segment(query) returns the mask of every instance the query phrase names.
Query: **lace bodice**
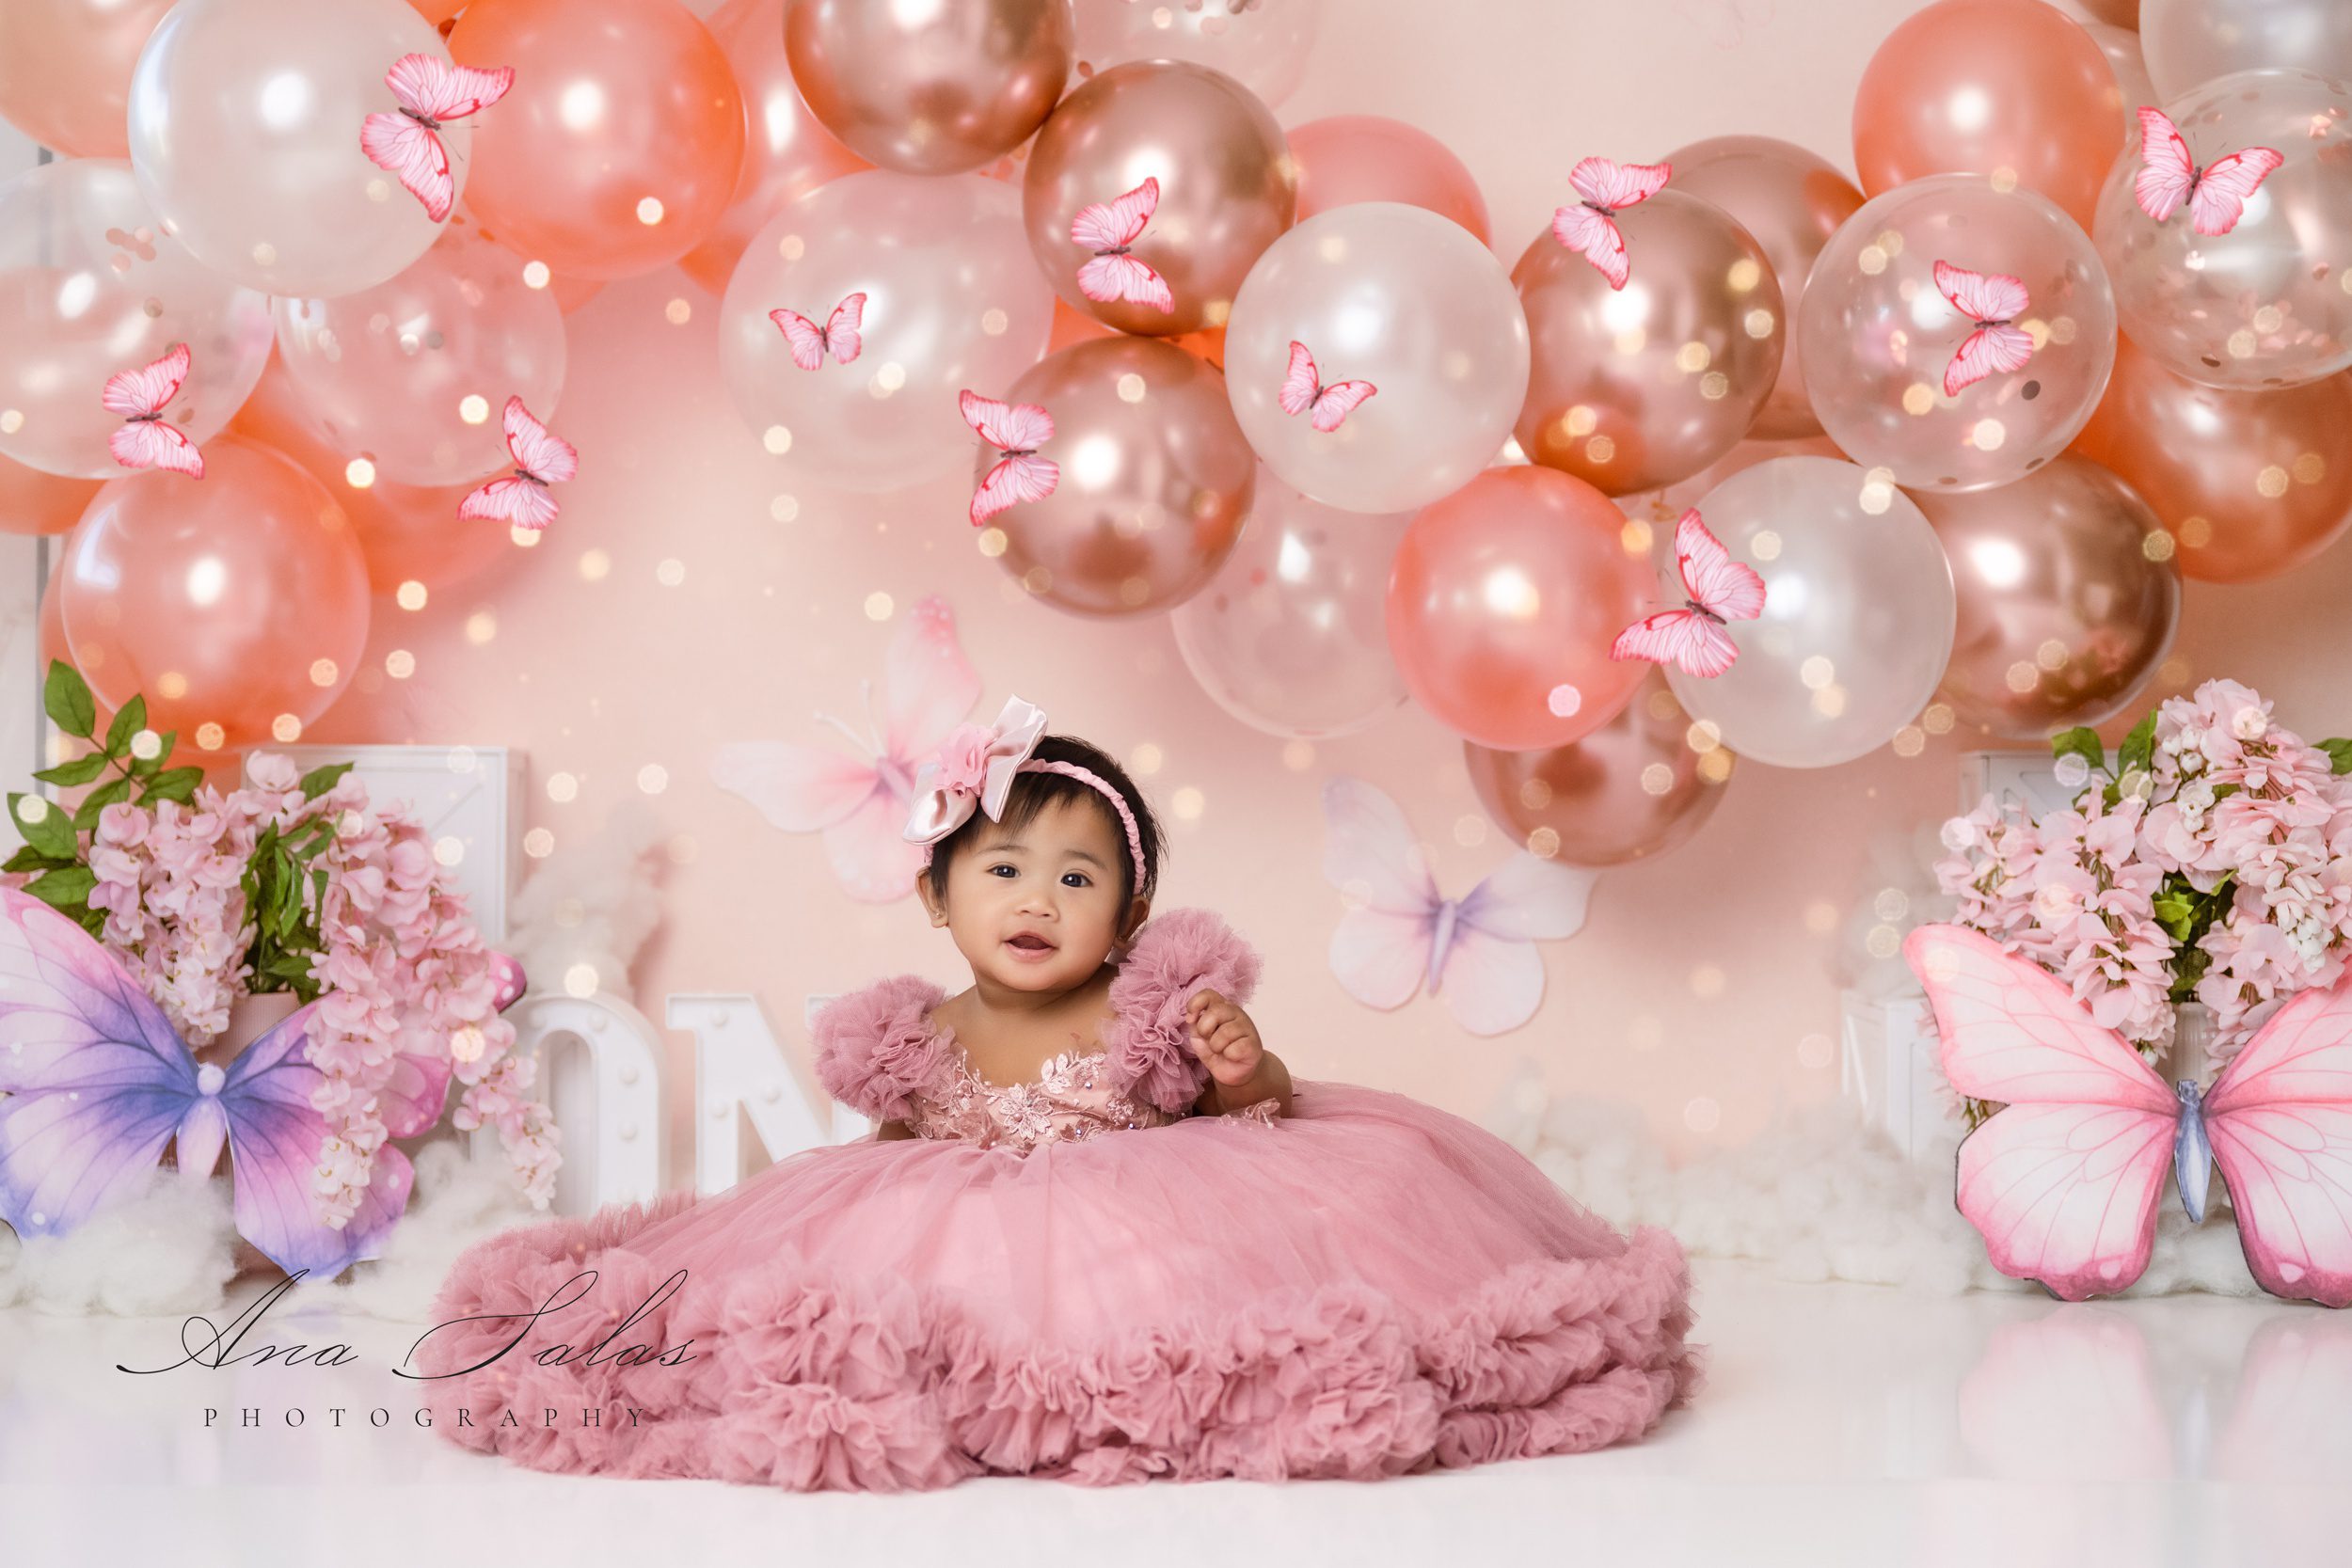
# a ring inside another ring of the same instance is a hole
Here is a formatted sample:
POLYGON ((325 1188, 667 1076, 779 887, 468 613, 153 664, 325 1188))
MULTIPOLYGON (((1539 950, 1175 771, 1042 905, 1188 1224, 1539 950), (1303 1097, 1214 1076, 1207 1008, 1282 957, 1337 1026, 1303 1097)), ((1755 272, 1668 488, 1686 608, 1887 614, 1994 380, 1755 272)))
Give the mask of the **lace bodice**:
MULTIPOLYGON (((1120 1092, 1109 1080, 1107 1050, 1068 1050, 1048 1060, 1032 1082, 1000 1086, 979 1076, 947 1030, 940 1031, 951 1049, 951 1069, 934 1086, 914 1095, 914 1114, 907 1118, 910 1129, 926 1138, 958 1138, 985 1147, 1011 1147, 1025 1151, 1040 1144, 1080 1140, 1108 1132, 1160 1127, 1184 1118, 1188 1111, 1166 1111, 1120 1092)), ((1279 1117, 1279 1100, 1267 1099, 1240 1112, 1240 1118, 1268 1124, 1279 1117)))

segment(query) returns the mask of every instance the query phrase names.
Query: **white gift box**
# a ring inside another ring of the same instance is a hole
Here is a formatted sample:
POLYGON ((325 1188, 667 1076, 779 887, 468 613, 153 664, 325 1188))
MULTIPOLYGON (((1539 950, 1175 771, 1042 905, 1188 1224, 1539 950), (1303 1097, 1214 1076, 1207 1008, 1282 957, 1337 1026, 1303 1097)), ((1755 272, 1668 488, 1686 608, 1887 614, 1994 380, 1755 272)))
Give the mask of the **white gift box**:
POLYGON ((1923 996, 1875 997, 1851 989, 1842 991, 1841 1093, 1859 1106, 1867 1124, 1883 1131, 1905 1155, 1915 1160, 1936 1146, 1956 1141, 1963 1129, 1943 1088, 1936 1054, 1939 1043, 1931 1007, 1923 996))

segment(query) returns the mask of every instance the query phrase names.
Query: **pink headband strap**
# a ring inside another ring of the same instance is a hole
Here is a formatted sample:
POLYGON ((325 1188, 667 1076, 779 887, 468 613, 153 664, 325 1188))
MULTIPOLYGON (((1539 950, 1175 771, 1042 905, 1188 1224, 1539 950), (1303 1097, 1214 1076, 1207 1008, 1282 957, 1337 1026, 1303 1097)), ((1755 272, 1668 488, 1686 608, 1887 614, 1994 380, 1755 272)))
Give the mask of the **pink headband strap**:
POLYGON ((929 865, 934 847, 963 825, 977 811, 1000 821, 1015 773, 1054 772, 1074 778, 1097 790, 1110 802, 1122 825, 1138 883, 1145 870, 1141 835, 1133 811, 1119 791, 1101 776, 1076 764, 1030 757, 1046 728, 1044 711, 1017 697, 1009 698, 994 725, 961 724, 947 736, 935 758, 921 764, 913 782, 913 799, 903 838, 925 846, 924 863, 929 865))
POLYGON ((1058 760, 1029 760, 1022 763, 1017 770, 1021 772, 1054 772, 1080 780, 1101 793, 1111 803, 1123 826, 1136 880, 1141 881, 1145 866, 1141 837, 1136 817, 1123 797, 1104 779, 1081 766, 1058 760))

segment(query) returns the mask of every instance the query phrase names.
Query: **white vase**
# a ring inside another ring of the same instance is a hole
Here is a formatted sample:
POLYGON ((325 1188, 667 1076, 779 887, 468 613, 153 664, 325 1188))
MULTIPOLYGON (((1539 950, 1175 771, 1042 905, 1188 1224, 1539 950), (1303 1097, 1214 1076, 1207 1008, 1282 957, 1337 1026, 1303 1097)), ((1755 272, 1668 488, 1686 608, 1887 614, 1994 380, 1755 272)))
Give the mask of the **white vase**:
POLYGON ((2163 1062, 2162 1076, 2169 1085, 2187 1079, 2204 1088, 2210 1085, 2212 1055, 2217 1026, 2211 1009, 2202 1003, 2193 1001, 2176 1005, 2174 1037, 2163 1062))

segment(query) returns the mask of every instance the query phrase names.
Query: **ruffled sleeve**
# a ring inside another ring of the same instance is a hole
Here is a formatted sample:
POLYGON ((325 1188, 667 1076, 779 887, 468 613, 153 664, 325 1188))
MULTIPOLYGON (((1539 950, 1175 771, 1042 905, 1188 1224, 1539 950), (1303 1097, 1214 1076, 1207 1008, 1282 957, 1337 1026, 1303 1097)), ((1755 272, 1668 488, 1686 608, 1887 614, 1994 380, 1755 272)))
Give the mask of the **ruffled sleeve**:
POLYGON ((829 1096, 877 1121, 909 1118, 914 1113, 913 1096, 938 1082, 950 1067, 950 1055, 928 1016, 946 997, 942 989, 914 975, 899 975, 837 997, 820 1009, 812 1023, 818 1079, 829 1096))
POLYGON ((1212 989, 1239 1005, 1247 1002, 1256 988, 1263 963, 1257 951, 1212 911, 1190 909, 1168 911, 1146 921, 1109 989, 1113 1018, 1105 1032, 1108 1077, 1120 1092, 1171 1113, 1189 1108, 1209 1083, 1207 1069, 1189 1048, 1185 1005, 1198 990, 1212 989))

